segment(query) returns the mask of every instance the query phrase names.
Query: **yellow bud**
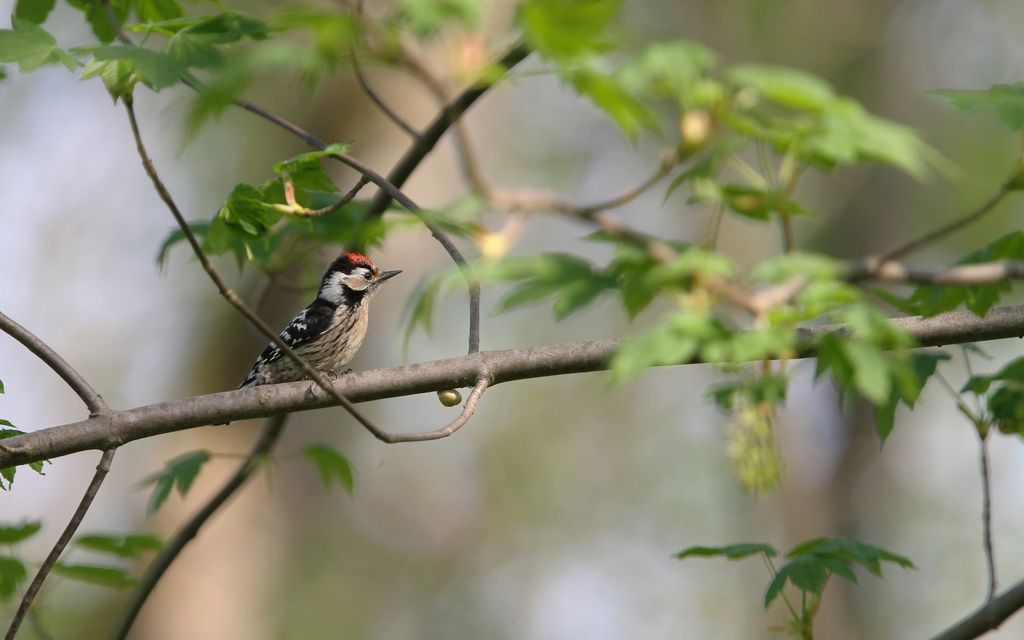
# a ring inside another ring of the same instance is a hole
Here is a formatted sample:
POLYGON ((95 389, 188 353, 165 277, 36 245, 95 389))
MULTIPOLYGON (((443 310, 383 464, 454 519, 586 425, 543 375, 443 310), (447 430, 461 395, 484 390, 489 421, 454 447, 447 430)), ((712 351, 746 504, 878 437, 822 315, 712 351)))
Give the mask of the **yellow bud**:
POLYGON ((476 240, 481 256, 486 260, 496 260, 501 258, 507 253, 510 248, 510 242, 508 237, 504 233, 484 232, 477 236, 476 240))
POLYGON ((683 147, 690 149, 701 146, 707 139, 710 135, 712 127, 712 120, 710 115, 706 111, 696 110, 683 113, 680 123, 680 130, 683 147))
POLYGON ((462 400, 461 393, 457 390, 449 389, 436 392, 437 393, 438 398, 442 405, 446 407, 453 407, 461 404, 462 400))

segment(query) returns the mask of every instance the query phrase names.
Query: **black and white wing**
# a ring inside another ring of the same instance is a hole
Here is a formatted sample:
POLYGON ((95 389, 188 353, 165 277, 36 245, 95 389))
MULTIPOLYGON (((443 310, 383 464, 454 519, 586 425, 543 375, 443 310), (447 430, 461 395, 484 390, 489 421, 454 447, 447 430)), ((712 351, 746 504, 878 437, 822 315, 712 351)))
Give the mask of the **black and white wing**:
MULTIPOLYGON (((279 335, 282 341, 294 350, 298 349, 319 337, 330 327, 335 311, 334 306, 322 304, 313 304, 301 311, 279 335)), ((251 385, 263 378, 258 384, 264 384, 275 381, 270 371, 274 367, 274 363, 280 360, 284 354, 278 346, 271 342, 265 348, 255 362, 252 368, 241 384, 240 388, 251 385)))

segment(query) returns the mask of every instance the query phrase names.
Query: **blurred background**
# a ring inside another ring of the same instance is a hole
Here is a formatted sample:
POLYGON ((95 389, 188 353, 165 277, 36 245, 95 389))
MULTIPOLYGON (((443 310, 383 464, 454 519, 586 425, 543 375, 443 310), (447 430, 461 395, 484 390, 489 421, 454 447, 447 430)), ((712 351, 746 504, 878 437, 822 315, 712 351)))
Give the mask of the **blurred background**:
MULTIPOLYGON (((706 366, 655 370, 628 386, 610 388, 602 373, 503 384, 487 393, 474 420, 453 438, 425 444, 383 446, 336 409, 294 415, 275 462, 209 523, 156 590, 134 629, 140 639, 440 638, 770 638, 785 621, 784 607, 761 608, 768 574, 759 561, 673 560, 672 554, 687 545, 763 541, 784 549, 813 536, 852 536, 911 557, 918 570, 887 568, 884 581, 864 574, 860 586, 830 583, 818 620, 819 638, 922 638, 943 629, 981 604, 985 594, 977 436, 934 382, 914 413, 899 412, 895 432, 880 449, 868 410, 842 411, 830 383, 812 383, 813 362, 804 362, 778 426, 787 474, 780 490, 758 499, 741 491, 724 452, 726 420, 702 395, 717 374, 706 366), (295 453, 316 440, 345 451, 358 469, 355 496, 323 488, 315 469, 295 453)), ((117 409, 234 388, 265 343, 221 297, 183 245, 160 270, 154 257, 174 223, 137 162, 125 113, 96 81, 80 82, 60 67, 23 76, 12 72, 0 86, 0 309, 58 349, 117 409)), ((1015 141, 990 118, 958 115, 925 94, 937 88, 980 88, 1024 79, 1024 5, 1014 1, 874 0, 861 2, 627 0, 621 26, 638 41, 687 36, 718 51, 724 61, 790 64, 820 74, 878 114, 911 125, 959 166, 955 175, 918 182, 893 170, 863 169, 808 175, 798 195, 823 218, 798 228, 802 246, 849 258, 879 251, 971 208, 997 188, 1015 157, 1015 141)), ((605 118, 528 61, 469 113, 467 123, 483 167, 496 185, 548 187, 579 203, 618 195, 654 170, 660 149, 652 140, 628 144, 605 118)), ((189 220, 209 220, 235 184, 269 178, 273 163, 305 150, 300 143, 243 111, 230 110, 186 144, 183 123, 191 95, 184 89, 140 91, 136 100, 144 138, 162 176, 189 220)), ((206 466, 185 501, 174 495, 155 518, 144 519, 148 491, 137 484, 175 454, 201 448, 225 454, 247 451, 260 425, 253 422, 186 431, 126 445, 82 526, 82 533, 145 531, 168 537, 234 469, 238 458, 218 457, 206 466)), ((402 353, 403 308, 419 279, 447 265, 447 257, 423 230, 409 226, 371 256, 383 268, 404 270, 374 301, 370 334, 353 367, 366 369, 459 355, 465 350, 465 299, 456 292, 438 310, 434 334, 417 333, 402 353)), ((249 97, 329 140, 357 140, 353 155, 384 172, 408 142, 345 76, 325 81, 311 100, 301 84, 253 91, 249 97)), ((41 560, 78 502, 100 454, 90 452, 56 460, 42 477, 22 470, 13 493, 0 493, 0 521, 43 518, 44 531, 21 549, 26 559, 41 560)), ((654 323, 665 307, 649 309, 631 326, 617 301, 608 299, 559 325, 544 308, 484 317, 482 349, 494 349, 622 336, 654 323)), ((0 336, 0 415, 27 431, 82 419, 84 408, 56 376, 13 341, 0 336)), ((991 444, 996 561, 1003 587, 1024 576, 1024 515, 1018 507, 1024 484, 1024 454, 1019 441, 996 434, 991 444)), ((103 638, 126 602, 126 594, 54 578, 36 605, 41 624, 54 638, 103 638)), ((681 239, 700 239, 707 217, 657 189, 616 213, 643 230, 681 239)), ((280 326, 308 301, 225 259, 217 266, 272 325, 280 326)), ((370 418, 392 430, 435 429, 458 414, 429 395, 362 405, 370 418)), ((424 206, 444 204, 465 191, 448 138, 407 184, 406 192, 424 206)), ((532 219, 514 253, 558 249, 603 261, 608 248, 579 240, 588 230, 552 216, 532 219)), ((385 99, 416 125, 435 114, 432 97, 408 74, 370 68, 372 82, 385 99)), ((1013 196, 997 214, 917 259, 939 265, 1018 227, 1013 196)), ((726 219, 719 248, 752 262, 778 251, 778 232, 732 219, 726 219)), ((60 5, 46 26, 66 46, 92 40, 79 15, 60 5)), ((985 345, 993 360, 974 359, 975 369, 990 371, 1021 352, 1019 340, 985 345)), ((423 53, 429 66, 443 72, 461 44, 452 37, 423 53)), ((485 39, 506 32, 513 8, 497 3, 483 24, 485 39)), ((1024 614, 990 637, 1024 638, 1024 614)), ((945 374, 958 386, 965 376, 958 349, 945 374)), ((11 14, 13 1, 0 0, 0 14, 11 14)), ((354 178, 330 168, 343 186, 354 178)), ((43 637, 29 624, 20 637, 43 637)), ((258 15, 274 3, 247 7, 258 15)), ((485 294, 485 311, 499 298, 485 294)))

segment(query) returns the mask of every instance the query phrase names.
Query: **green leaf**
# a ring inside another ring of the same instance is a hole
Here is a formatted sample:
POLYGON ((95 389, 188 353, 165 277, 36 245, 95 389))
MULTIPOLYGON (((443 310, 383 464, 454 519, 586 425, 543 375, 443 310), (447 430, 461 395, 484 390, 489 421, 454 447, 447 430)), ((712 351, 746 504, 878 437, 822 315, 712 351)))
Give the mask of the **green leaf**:
POLYGON ((485 3, 481 0, 398 0, 396 4, 405 20, 407 20, 413 31, 421 38, 428 38, 434 35, 449 23, 453 23, 471 27, 477 24, 483 11, 485 3))
POLYGON ((14 595, 20 591, 20 586, 27 578, 27 571, 24 565, 17 559, 13 557, 5 555, 0 555, 0 601, 5 601, 11 599, 14 595))
POLYGON ((618 75, 623 85, 635 94, 646 93, 675 100, 683 109, 695 106, 703 106, 705 75, 714 65, 717 57, 715 53, 700 44, 682 39, 651 44, 640 54, 621 68, 618 75))
POLYGON ((852 368, 853 382, 855 387, 859 393, 876 405, 886 402, 892 387, 892 379, 890 373, 890 366, 885 354, 878 348, 859 340, 849 340, 842 342, 843 353, 852 368))
POLYGON ((606 113, 619 127, 627 137, 633 139, 644 129, 653 130, 657 129, 657 122, 651 109, 624 85, 617 77, 606 70, 589 66, 581 66, 564 72, 563 76, 580 95, 587 98, 598 108, 606 113))
POLYGON ((768 100, 784 106, 807 111, 821 112, 836 98, 835 93, 829 84, 814 75, 796 69, 780 66, 751 64, 733 67, 727 75, 731 82, 742 88, 751 90, 768 100))
POLYGON ((608 29, 621 4, 621 0, 527 0, 519 6, 519 19, 526 39, 533 49, 545 57, 554 60, 570 60, 605 50, 610 44, 608 29))
POLYGON ((75 540, 75 544, 84 549, 125 558, 134 558, 147 551, 159 551, 163 546, 163 542, 155 536, 141 534, 109 535, 92 534, 80 536, 75 540))
POLYGON ((13 30, 0 29, 0 62, 17 63, 20 71, 28 72, 50 64, 62 63, 70 70, 74 70, 78 62, 57 46, 55 38, 36 23, 15 16, 12 20, 13 30))
POLYGON ((283 174, 297 173, 307 171, 311 165, 317 165, 319 160, 326 157, 345 154, 351 149, 352 143, 333 143, 321 150, 313 151, 300 154, 290 159, 278 163, 274 165, 274 171, 283 174))
POLYGON ((116 589, 124 589, 134 587, 139 581, 121 569, 115 567, 80 564, 67 564, 58 562, 53 568, 54 573, 73 580, 116 589))
POLYGON ((141 486, 154 485, 154 489, 146 512, 151 515, 157 511, 170 494, 173 488, 177 487, 179 495, 184 497, 204 464, 210 460, 210 452, 203 450, 199 450, 180 455, 168 461, 163 470, 144 479, 140 484, 141 486))
POLYGON ((176 0, 134 0, 135 11, 140 21, 145 22, 159 22, 179 18, 181 18, 184 14, 183 10, 176 0))
POLYGON ((307 446, 302 453, 315 464, 327 489, 331 487, 332 482, 336 481, 351 495, 354 489, 354 471, 350 462, 344 455, 327 445, 319 443, 307 446))
POLYGON ((224 61, 224 56, 216 46, 236 42, 245 38, 260 40, 267 37, 268 29, 266 22, 235 10, 209 16, 199 16, 166 20, 152 25, 139 25, 139 29, 147 27, 174 32, 166 46, 165 53, 186 67, 194 67, 208 69, 221 66, 224 61))
POLYGON ((119 25, 123 23, 129 12, 131 0, 68 0, 68 4, 81 11, 88 22, 94 33, 101 42, 108 43, 116 38, 117 32, 114 25, 119 25), (113 25, 112 23, 110 14, 113 14, 113 25))
POLYGON ((42 525, 41 521, 27 521, 18 525, 8 526, 0 526, 0 544, 9 545, 18 543, 33 536, 41 529, 42 525))
POLYGON ((775 557, 778 553, 773 546, 763 543, 739 543, 730 545, 716 547, 700 546, 692 546, 684 549, 675 554, 674 558, 681 559, 689 557, 715 557, 722 556, 730 560, 741 559, 753 555, 762 554, 768 557, 775 557))
POLYGON ((1000 387, 989 396, 987 406, 989 412, 1000 431, 1009 434, 1024 435, 1024 385, 1017 382, 1000 387))
POLYGON ((890 562, 905 568, 914 568, 913 563, 907 558, 857 540, 841 538, 818 538, 804 542, 790 550, 786 556, 793 559, 779 568, 766 592, 765 599, 766 608, 780 594, 787 581, 802 591, 820 596, 830 577, 835 574, 856 584, 858 580, 852 570, 852 564, 859 564, 876 576, 881 576, 881 562, 890 562))
POLYGON ((18 18, 26 20, 36 24, 40 24, 44 22, 55 6, 55 0, 17 0, 14 15, 18 18))
MULTIPOLYGON (((270 203, 266 201, 265 194, 262 190, 247 184, 237 184, 219 211, 217 218, 251 236, 263 236, 269 229, 281 216, 281 212, 270 203)), ((207 241, 215 230, 211 227, 208 232, 207 241)), ((283 197, 279 203, 283 205, 283 197)))
POLYGON ((129 63, 142 82, 155 91, 177 84, 186 68, 181 62, 164 53, 150 49, 133 45, 122 44, 118 45, 104 45, 82 50, 92 53, 94 60, 101 61, 119 60, 129 63))
POLYGON ((910 559, 878 547, 850 538, 817 538, 801 543, 788 552, 787 557, 816 556, 820 558, 832 557, 858 563, 877 576, 881 576, 881 561, 889 562, 905 568, 916 568, 910 559))
POLYGON ((884 443, 894 427, 895 413, 898 403, 902 402, 909 407, 913 408, 928 380, 935 373, 939 362, 949 360, 951 356, 942 352, 915 352, 910 355, 910 375, 904 384, 894 385, 887 403, 875 406, 875 424, 880 440, 884 443))
POLYGON ((128 60, 123 59, 115 60, 93 60, 84 65, 81 76, 83 80, 99 76, 115 102, 131 93, 137 78, 134 72, 134 65, 128 60))
POLYGON ((0 394, 4 394, 5 393, 4 388, 3 382, 4 381, 0 380, 0 394))
MULTIPOLYGON (((620 383, 635 377, 651 366, 682 364, 690 361, 696 356, 711 351, 727 351, 727 344, 732 334, 721 323, 705 313, 693 311, 683 311, 672 315, 666 321, 638 337, 621 343, 612 357, 610 365, 612 383, 620 383)), ((719 360, 708 356, 707 360, 719 360)))
POLYGON ((539 302, 551 296, 556 298, 553 309, 556 318, 560 320, 590 304, 603 292, 614 287, 616 283, 613 277, 595 270, 588 262, 567 254, 544 254, 536 256, 507 258, 481 265, 476 273, 482 281, 521 281, 520 285, 499 303, 499 311, 506 311, 539 302))
POLYGON ((981 111, 995 111, 1002 125, 1012 131, 1024 130, 1024 83, 1012 85, 995 85, 986 90, 938 90, 931 93, 942 100, 955 109, 966 112, 981 111))
MULTIPOLYGON (((163 268, 165 265, 171 248, 175 245, 186 240, 185 234, 181 229, 176 227, 170 232, 161 245, 157 255, 156 260, 158 267, 163 268)), ((189 227, 197 238, 204 238, 210 227, 210 223, 200 222, 188 222, 189 227)))

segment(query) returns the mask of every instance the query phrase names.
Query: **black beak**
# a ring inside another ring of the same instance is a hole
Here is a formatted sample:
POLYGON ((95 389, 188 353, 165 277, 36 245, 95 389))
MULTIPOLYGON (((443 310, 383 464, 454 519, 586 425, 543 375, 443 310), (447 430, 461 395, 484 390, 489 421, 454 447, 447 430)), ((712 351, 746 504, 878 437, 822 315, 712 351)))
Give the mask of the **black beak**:
POLYGON ((392 270, 390 271, 385 271, 380 274, 376 280, 374 284, 380 284, 385 281, 401 273, 401 270, 392 270))

